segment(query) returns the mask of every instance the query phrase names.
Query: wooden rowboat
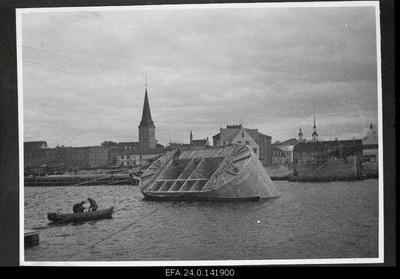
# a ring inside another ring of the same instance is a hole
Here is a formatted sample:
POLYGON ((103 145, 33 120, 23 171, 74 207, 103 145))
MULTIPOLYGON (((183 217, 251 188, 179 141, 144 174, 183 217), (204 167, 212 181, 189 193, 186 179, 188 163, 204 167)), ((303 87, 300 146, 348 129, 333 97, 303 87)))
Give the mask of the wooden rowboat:
POLYGON ((231 145, 227 146, 218 146, 185 150, 177 156, 177 151, 169 152, 154 162, 144 173, 139 184, 140 189, 146 200, 173 201, 181 200, 230 201, 258 201, 262 199, 279 197, 279 193, 274 184, 254 153, 249 146, 237 145, 231 145))
POLYGON ((94 220, 107 219, 112 218, 113 209, 113 206, 95 211, 86 212, 82 213, 72 213, 62 214, 50 212, 47 216, 50 221, 63 223, 72 222, 90 221, 94 220))

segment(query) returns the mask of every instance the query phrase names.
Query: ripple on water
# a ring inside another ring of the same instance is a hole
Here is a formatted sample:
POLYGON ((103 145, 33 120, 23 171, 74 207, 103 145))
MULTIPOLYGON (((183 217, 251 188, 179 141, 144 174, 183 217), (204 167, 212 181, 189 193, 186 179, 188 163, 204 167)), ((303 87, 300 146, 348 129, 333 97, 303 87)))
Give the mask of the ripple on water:
POLYGON ((216 260, 340 258, 378 257, 378 180, 366 180, 357 182, 313 183, 291 183, 284 181, 276 181, 277 188, 281 191, 282 197, 262 202, 231 203, 189 202, 152 202, 144 201, 138 187, 129 186, 25 187, 24 227, 30 228, 43 226, 47 228, 40 231, 40 245, 25 250, 25 261, 118 261, 169 260, 216 260), (73 204, 89 197, 95 198, 100 207, 115 206, 115 211, 112 219, 85 223, 78 225, 48 226, 47 213, 51 211, 70 212, 73 204))

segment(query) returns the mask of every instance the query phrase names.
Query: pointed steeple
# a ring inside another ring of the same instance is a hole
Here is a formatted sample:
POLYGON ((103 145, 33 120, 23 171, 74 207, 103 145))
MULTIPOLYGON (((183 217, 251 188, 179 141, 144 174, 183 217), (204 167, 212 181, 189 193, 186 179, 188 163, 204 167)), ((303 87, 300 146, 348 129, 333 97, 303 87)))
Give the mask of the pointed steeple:
POLYGON ((317 141, 318 141, 318 134, 316 130, 315 117, 314 115, 314 124, 313 128, 314 130, 312 134, 312 137, 314 142, 317 141))
POLYGON ((139 127, 155 127, 154 124, 154 122, 152 120, 149 102, 147 90, 147 78, 146 81, 145 95, 143 108, 142 117, 139 127))
POLYGON ((154 124, 152 120, 149 102, 147 90, 147 78, 146 80, 146 85, 144 102, 142 115, 142 119, 138 128, 139 130, 139 149, 144 150, 154 148, 156 148, 155 129, 155 128, 154 124))
POLYGON ((299 137, 299 141, 302 142, 303 140, 303 134, 301 129, 300 127, 300 131, 298 135, 299 137))

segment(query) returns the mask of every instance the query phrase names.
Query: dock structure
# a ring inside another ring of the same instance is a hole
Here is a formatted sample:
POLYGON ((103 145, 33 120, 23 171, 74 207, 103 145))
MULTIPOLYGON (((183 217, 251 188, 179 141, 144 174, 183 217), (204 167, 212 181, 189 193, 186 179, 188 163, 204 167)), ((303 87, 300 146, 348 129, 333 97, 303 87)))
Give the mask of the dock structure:
POLYGON ((39 245, 39 231, 35 230, 26 229, 25 231, 24 229, 24 248, 31 247, 39 245))
POLYGON ((288 181, 291 182, 322 182, 343 181, 350 181, 363 180, 367 179, 367 177, 361 174, 359 175, 354 175, 348 176, 350 175, 344 176, 345 175, 327 176, 294 176, 292 175, 288 176, 288 181))
POLYGON ((138 185, 138 178, 131 177, 127 175, 125 176, 111 176, 103 177, 105 176, 91 177, 84 177, 76 176, 66 177, 68 176, 60 177, 24 177, 24 186, 68 186, 101 185, 138 185))

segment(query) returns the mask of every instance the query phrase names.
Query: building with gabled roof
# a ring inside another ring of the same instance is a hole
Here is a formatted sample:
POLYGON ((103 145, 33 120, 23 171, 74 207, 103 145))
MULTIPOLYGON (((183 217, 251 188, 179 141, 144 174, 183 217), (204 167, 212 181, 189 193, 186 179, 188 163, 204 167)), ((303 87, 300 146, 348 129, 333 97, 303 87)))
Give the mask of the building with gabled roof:
POLYGON ((258 129, 250 129, 242 127, 242 125, 227 125, 226 128, 220 128, 220 133, 213 136, 213 145, 228 145, 234 143, 240 145, 246 145, 250 146, 253 152, 256 153, 259 159, 264 165, 271 164, 271 137, 259 132, 258 129))
POLYGON ((378 129, 376 125, 370 124, 370 129, 362 141, 363 147, 363 161, 373 162, 374 163, 378 163, 379 161, 379 148, 378 141, 378 129))

